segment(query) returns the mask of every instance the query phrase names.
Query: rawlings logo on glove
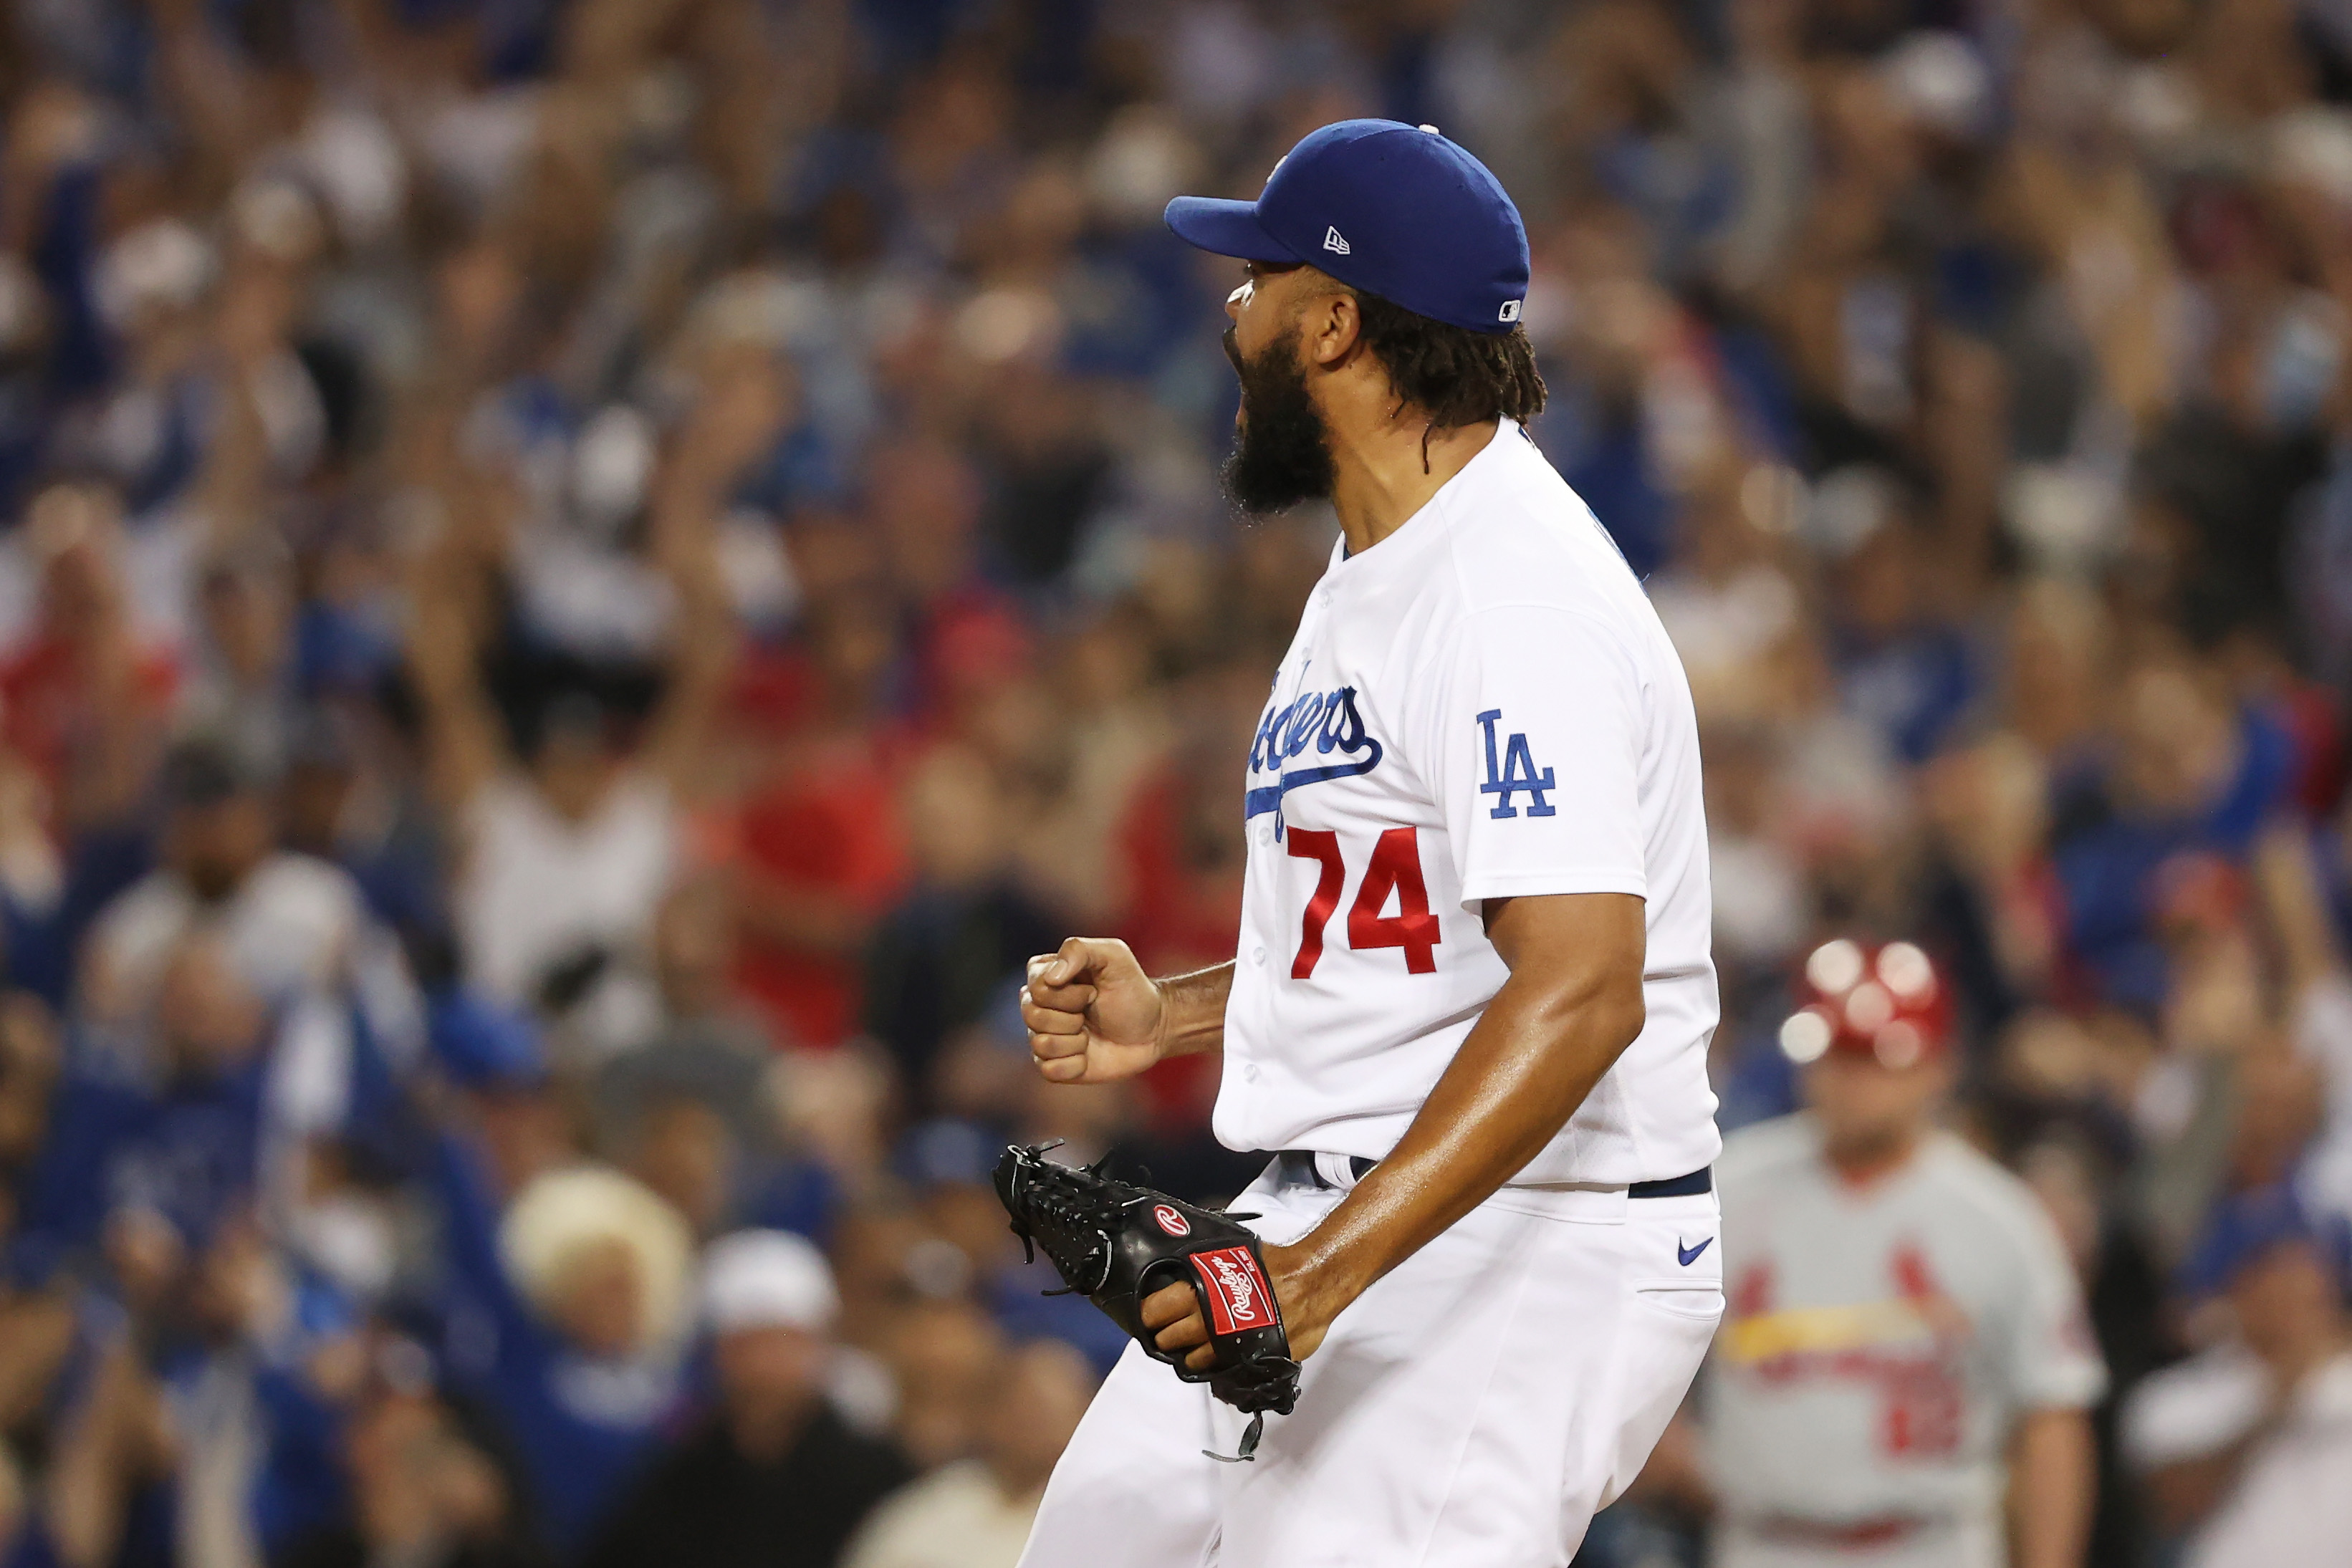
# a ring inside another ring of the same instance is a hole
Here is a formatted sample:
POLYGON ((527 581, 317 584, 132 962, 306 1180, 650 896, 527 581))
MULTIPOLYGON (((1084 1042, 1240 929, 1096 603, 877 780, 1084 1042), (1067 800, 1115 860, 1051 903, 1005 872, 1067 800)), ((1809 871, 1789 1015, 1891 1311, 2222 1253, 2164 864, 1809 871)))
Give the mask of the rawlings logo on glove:
POLYGON ((1276 1324, 1277 1319, 1271 1303, 1271 1291, 1249 1249, 1237 1247, 1192 1255, 1191 1264, 1211 1288, 1205 1298, 1214 1332, 1228 1334, 1276 1324))
POLYGON ((1252 1459, 1267 1412, 1288 1414, 1296 1405, 1300 1374, 1290 1350, 1255 1237, 1234 1218, 1104 1176, 1099 1167, 1068 1167, 1044 1159, 1048 1145, 1009 1148, 995 1171, 996 1190, 1030 1256, 1043 1249, 1070 1291, 1085 1295, 1158 1360, 1171 1364, 1185 1381, 1208 1383, 1214 1396, 1253 1417, 1234 1458, 1252 1459), (1140 1320, 1141 1301, 1153 1291, 1181 1280, 1190 1283, 1200 1301, 1217 1360, 1206 1372, 1185 1366, 1183 1354, 1160 1351, 1140 1320))

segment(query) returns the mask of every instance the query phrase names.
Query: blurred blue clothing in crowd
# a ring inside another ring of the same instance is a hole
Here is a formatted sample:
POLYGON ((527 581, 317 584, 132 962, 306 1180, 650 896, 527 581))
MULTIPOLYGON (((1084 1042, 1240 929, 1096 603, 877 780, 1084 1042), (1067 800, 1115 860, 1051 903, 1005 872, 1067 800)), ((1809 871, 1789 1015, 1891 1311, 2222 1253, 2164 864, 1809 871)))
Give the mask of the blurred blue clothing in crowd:
POLYGON ((1930 624, 1912 628, 1904 634, 1872 645, 1849 638, 1835 649, 1845 707, 1875 729, 1904 761, 1916 764, 1932 758, 1978 698, 1981 689, 1973 652, 1965 634, 1955 627, 1930 624))
POLYGON ((45 1279, 59 1265, 95 1249, 109 1215, 127 1208, 149 1212, 170 1223, 184 1245, 200 1248, 220 1222, 250 1202, 257 1174, 266 1067, 257 1061, 221 1074, 183 1074, 152 1087, 117 1072, 96 1072, 85 1062, 68 1071, 53 1106, 51 1133, 24 1188, 18 1234, 13 1239, 14 1270, 21 1279, 45 1279))
POLYGON ((492 1002, 466 988, 451 988, 433 997, 427 1003, 426 1041, 442 1072, 462 1089, 528 1088, 544 1082, 548 1070, 545 1048, 537 1028, 519 1011, 492 1002))
POLYGON ((753 1161, 736 1207, 740 1227, 790 1231, 808 1239, 821 1248, 830 1247, 844 1197, 839 1181, 822 1164, 802 1159, 772 1157, 753 1161))
POLYGON ((1063 1283, 1051 1263, 1041 1256, 1025 1263, 1018 1260, 994 1274, 987 1285, 987 1306, 1010 1340, 1055 1339, 1070 1343, 1085 1354, 1099 1374, 1107 1375, 1132 1342, 1119 1327, 1084 1297, 1064 1292, 1063 1283))
POLYGON ((93 298, 94 265, 103 192, 99 166, 79 162, 62 171, 52 184, 37 242, 29 258, 42 285, 51 317, 47 327, 47 378, 50 397, 60 402, 79 396, 103 384, 112 368, 106 338, 93 298))
POLYGON ((445 1135, 436 1145, 434 1178, 442 1207, 444 1254, 449 1272, 443 1314, 443 1356, 454 1391, 469 1398, 501 1424, 520 1458, 546 1542, 562 1557, 575 1553, 658 1446, 682 1391, 680 1372, 652 1360, 630 1364, 591 1361, 572 1349, 523 1300, 500 1255, 498 1234, 499 1209, 478 1156, 454 1136, 445 1135))
MULTIPOLYGON (((1594 411, 1594 421, 1581 430, 1572 461, 1562 465, 1563 476, 1592 509, 1637 577, 1646 579, 1668 559, 1673 548, 1674 504, 1649 453, 1641 423, 1629 411, 1594 411)), ((1555 422, 1548 413, 1538 433, 1548 435, 1555 422)))
POLYGON ((107 903, 150 871, 154 858, 152 836, 142 823, 90 826, 75 835, 67 847, 65 884, 54 903, 30 908, 7 893, 0 893, 0 949, 9 984, 31 992, 60 1014, 66 1012, 76 978, 76 955, 82 936, 107 903))
POLYGON ((2226 1291, 2241 1273, 2274 1248, 2299 1243, 2315 1247, 2345 1290, 2352 1292, 2352 1217, 2320 1210, 2305 1201, 2294 1176, 2276 1182, 2222 1196, 2214 1205, 2180 1266, 2177 1283, 2185 1296, 2196 1301, 2226 1291))
POLYGON ((2103 998, 2128 1006, 2154 1009, 2165 996, 2168 966, 2155 922, 2160 872, 2175 856, 2204 851, 2239 861, 2285 800, 2294 781, 2294 751, 2287 733, 2269 718, 2250 708, 2240 716, 2241 758, 2233 777, 2204 808, 2175 815, 2149 816, 2135 812, 2096 786, 2059 805, 2052 858, 2062 889, 2070 939, 2103 998))

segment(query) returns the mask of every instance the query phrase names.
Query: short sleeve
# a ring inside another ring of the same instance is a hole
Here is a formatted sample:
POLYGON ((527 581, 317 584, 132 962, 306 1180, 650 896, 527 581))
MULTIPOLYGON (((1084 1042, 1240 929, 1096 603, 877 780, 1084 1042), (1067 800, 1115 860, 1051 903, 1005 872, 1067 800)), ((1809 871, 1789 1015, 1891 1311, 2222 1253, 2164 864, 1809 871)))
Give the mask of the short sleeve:
POLYGON ((2105 1390, 2106 1372, 2084 1306, 2076 1275, 2049 1219, 2029 1197, 2021 1213, 2022 1281, 2002 1353, 2000 1375, 2016 1408, 2083 1408, 2096 1403, 2105 1390))
POLYGON ((1647 895, 1639 785, 1647 703, 1632 651, 1604 622, 1584 614, 1544 606, 1504 606, 1465 617, 1437 661, 1443 672, 1415 725, 1429 784, 1444 816, 1465 911, 1495 897, 1601 893, 1647 895))

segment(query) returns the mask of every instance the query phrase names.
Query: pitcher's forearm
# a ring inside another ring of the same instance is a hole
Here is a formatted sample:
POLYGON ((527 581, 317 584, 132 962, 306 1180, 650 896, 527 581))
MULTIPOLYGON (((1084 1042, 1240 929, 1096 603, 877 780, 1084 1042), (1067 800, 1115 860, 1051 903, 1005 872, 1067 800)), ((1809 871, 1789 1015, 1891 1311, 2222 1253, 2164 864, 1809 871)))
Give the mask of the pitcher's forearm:
POLYGON ((1161 1058, 1222 1051, 1226 1006, 1233 981, 1234 964, 1230 961, 1214 967, 1157 980, 1164 1009, 1159 1036, 1161 1058))
POLYGON ((1515 975, 1490 1003, 1396 1146, 1313 1231, 1296 1244, 1308 1265, 1327 1272, 1334 1287, 1349 1301, 1487 1198, 1556 1136, 1643 1026, 1639 985, 1627 995, 1563 993, 1542 981, 1515 975))

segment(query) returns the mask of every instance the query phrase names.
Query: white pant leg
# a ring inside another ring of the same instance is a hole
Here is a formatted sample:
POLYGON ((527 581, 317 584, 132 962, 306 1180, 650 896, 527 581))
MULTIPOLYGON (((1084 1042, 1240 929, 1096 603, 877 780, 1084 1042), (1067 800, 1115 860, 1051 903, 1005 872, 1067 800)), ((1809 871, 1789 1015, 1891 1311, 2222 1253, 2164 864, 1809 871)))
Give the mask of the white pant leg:
POLYGON ((1716 1234, 1713 1197, 1629 1202, 1621 1194, 1504 1191, 1394 1271, 1345 1312, 1308 1366, 1297 1415, 1270 1422, 1258 1465, 1231 1481, 1223 1510, 1223 1568, 1566 1568, 1594 1512, 1631 1483, 1689 1386, 1721 1313, 1720 1272, 1712 1245, 1681 1266, 1676 1237, 1696 1244, 1716 1234))
POLYGON ((1725 1312, 1717 1238, 1721 1212, 1712 1192, 1676 1198, 1647 1199, 1629 1202, 1624 1285, 1636 1309, 1629 1320, 1619 1364, 1623 1373, 1617 1401, 1616 1440, 1606 1485, 1592 1512, 1615 1501, 1640 1475, 1660 1437, 1685 1400, 1725 1312))
MULTIPOLYGON (((1510 1190, 1499 1195, 1415 1255, 1345 1311, 1307 1367, 1297 1413, 1269 1418, 1256 1463, 1226 1466, 1199 1455, 1205 1445, 1231 1454, 1244 1419, 1134 1351, 1113 1372, 1049 1486, 1024 1568, 1191 1568, 1203 1552, 1221 1568, 1565 1568, 1592 1513, 1633 1479, 1688 1386, 1722 1308, 1715 1248, 1679 1266, 1676 1244, 1714 1235, 1713 1197, 1629 1202, 1621 1195, 1510 1190)), ((1254 1189, 1239 1206, 1265 1211, 1257 1228, 1277 1241, 1301 1235, 1339 1199, 1337 1192, 1254 1189)))

